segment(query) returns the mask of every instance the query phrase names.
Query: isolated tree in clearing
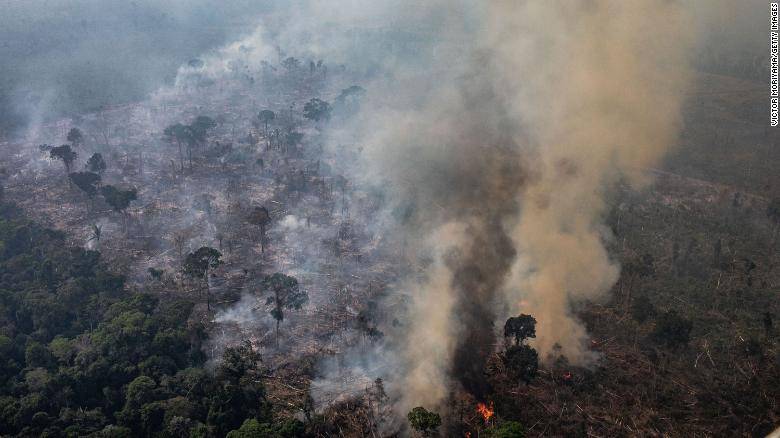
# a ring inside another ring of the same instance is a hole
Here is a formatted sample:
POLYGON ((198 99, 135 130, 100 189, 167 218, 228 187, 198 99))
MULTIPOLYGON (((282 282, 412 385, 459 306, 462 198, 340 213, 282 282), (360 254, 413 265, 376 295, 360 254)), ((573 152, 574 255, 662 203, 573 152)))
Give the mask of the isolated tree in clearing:
POLYGON ((317 98, 313 98, 304 105, 303 113, 304 117, 316 122, 322 121, 326 121, 330 118, 331 112, 331 107, 329 103, 317 98))
POLYGON ((268 127, 269 123, 275 119, 275 113, 270 110, 261 110, 258 115, 258 121, 264 124, 264 134, 267 138, 268 134, 268 127))
POLYGON ((91 172, 96 173, 100 175, 107 169, 107 165, 101 153, 95 153, 86 161, 86 168, 91 172))
POLYGON ((106 185, 101 188, 101 193, 107 204, 111 206, 113 210, 121 214, 122 214, 124 223, 125 232, 127 232, 127 219, 126 210, 129 206, 131 202, 137 199, 137 192, 135 188, 124 190, 118 188, 112 185, 106 185))
POLYGON ((97 194, 98 190, 98 185, 100 184, 101 178, 98 174, 90 172, 75 172, 70 174, 69 175, 69 179, 82 191, 86 194, 91 203, 97 194))
POLYGON ((514 344, 509 346, 501 356, 502 360, 506 366, 512 378, 518 380, 522 380, 527 384, 531 382, 536 375, 538 370, 538 354, 535 349, 525 344, 526 339, 536 337, 535 327, 536 323, 535 318, 530 315, 522 314, 517 317, 512 317, 507 320, 505 324, 504 333, 505 337, 514 339, 514 344))
POLYGON ((184 168, 184 162, 183 145, 185 144, 189 145, 192 141, 192 135, 189 127, 180 123, 176 123, 165 128, 163 132, 166 139, 169 143, 174 144, 178 147, 178 153, 180 161, 180 169, 183 174, 184 168))
POLYGON ((261 252, 264 252, 265 246, 265 242, 266 230, 271 221, 270 213, 267 208, 260 206, 262 207, 255 207, 250 214, 247 219, 249 223, 256 226, 260 228, 261 244, 261 252))
POLYGON ((266 276, 262 283, 263 290, 272 292, 272 295, 267 298, 266 305, 272 305, 270 313, 276 321, 276 342, 278 347, 278 331, 280 322, 284 320, 284 309, 291 309, 299 310, 308 300, 308 296, 306 292, 300 290, 298 281, 293 277, 280 273, 276 273, 269 276, 266 276))
POLYGON ((72 150, 70 145, 65 144, 57 147, 54 147, 49 150, 50 158, 54 159, 58 159, 62 160, 68 174, 70 173, 71 168, 72 164, 76 159, 78 155, 76 152, 72 150))
POLYGON ((101 193, 106 201, 116 212, 123 213, 129 206, 131 201, 137 200, 137 190, 134 188, 126 190, 120 189, 112 185, 106 185, 101 188, 101 193))
POLYGON ((530 315, 522 314, 517 317, 511 317, 506 321, 504 329, 504 337, 513 337, 515 341, 515 345, 520 345, 528 338, 535 338, 536 336, 535 330, 536 320, 530 315))
POLYGON ((82 132, 77 128, 73 128, 69 130, 66 138, 73 146, 77 148, 83 145, 84 138, 82 132))
POLYGON ((222 254, 217 250, 213 248, 204 246, 193 252, 187 255, 184 264, 184 273, 194 278, 203 279, 205 284, 207 300, 207 310, 210 310, 210 291, 208 279, 209 277, 209 271, 214 269, 223 263, 221 259, 222 254))
POLYGON ((207 116, 198 116, 190 125, 190 129, 192 133, 192 137, 195 142, 196 143, 202 146, 205 142, 207 138, 209 131, 217 126, 217 123, 211 118, 207 116))

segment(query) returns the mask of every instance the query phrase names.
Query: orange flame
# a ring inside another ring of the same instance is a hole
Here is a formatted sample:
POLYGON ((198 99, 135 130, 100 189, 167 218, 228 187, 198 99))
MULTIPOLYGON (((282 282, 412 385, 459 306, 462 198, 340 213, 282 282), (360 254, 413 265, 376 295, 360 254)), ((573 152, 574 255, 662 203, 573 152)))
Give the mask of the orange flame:
POLYGON ((494 406, 492 402, 489 403, 489 406, 481 402, 477 404, 477 410, 487 424, 494 414, 494 406))

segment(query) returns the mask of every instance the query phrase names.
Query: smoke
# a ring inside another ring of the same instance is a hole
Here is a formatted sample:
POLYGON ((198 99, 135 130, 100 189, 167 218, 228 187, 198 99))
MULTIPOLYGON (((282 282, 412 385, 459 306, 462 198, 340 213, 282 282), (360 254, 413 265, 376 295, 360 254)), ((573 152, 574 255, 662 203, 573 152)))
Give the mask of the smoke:
MULTIPOLYGON (((433 255, 434 259, 423 282, 418 285, 413 284, 408 287, 412 290, 412 299, 409 317, 410 323, 409 334, 403 347, 405 361, 410 364, 405 380, 405 386, 408 390, 404 397, 422 405, 435 405, 445 398, 451 383, 448 371, 451 367, 456 353, 458 335, 463 335, 462 327, 458 327, 456 313, 457 298, 450 292, 454 274, 448 266, 459 253, 470 249, 463 246, 469 244, 466 228, 458 224, 444 225, 432 238, 432 242, 447 242, 437 247, 440 252, 433 255), (433 334, 446 334, 453 335, 442 338, 433 334), (427 356, 427 360, 419 359, 427 356)), ((402 410, 409 406, 402 406, 402 410)))
POLYGON ((228 41, 255 25, 257 16, 270 10, 277 1, 232 0, 220 3, 218 7, 206 0, 137 0, 130 2, 115 0, 32 0, 2 2, 3 12, 0 16, 0 58, 14 61, 0 63, 0 135, 22 134, 25 127, 33 128, 42 121, 92 111, 101 106, 136 101, 173 79, 180 64, 228 41))
POLYGON ((534 344, 543 359, 556 352, 583 366, 596 359, 587 348, 587 332, 571 311, 573 302, 602 299, 616 281, 620 270, 603 245, 611 236, 602 221, 610 188, 622 178, 639 188, 649 183, 642 170, 655 165, 674 142, 679 126, 692 37, 685 7, 679 2, 648 0, 629 2, 603 0, 534 2, 498 1, 470 8, 442 6, 440 21, 449 25, 432 39, 430 59, 390 65, 392 71, 368 85, 368 101, 354 123, 329 132, 333 146, 352 142, 362 147, 362 161, 351 170, 355 178, 387 187, 396 206, 406 206, 410 212, 402 223, 409 263, 425 266, 421 281, 412 276, 399 291, 412 297, 406 328, 388 348, 399 348, 403 359, 399 411, 421 404, 440 408, 455 383, 479 398, 487 392, 483 371, 486 358, 495 350, 497 330, 506 318, 521 313, 533 314, 539 322, 534 344))
POLYGON ((497 67, 511 97, 513 115, 528 127, 529 141, 536 155, 533 164, 534 176, 522 190, 522 208, 510 235, 521 256, 514 262, 512 279, 504 286, 513 313, 531 313, 539 322, 535 344, 543 358, 557 343, 568 358, 582 364, 591 358, 585 347, 586 333, 570 312, 568 303, 576 300, 600 298, 615 283, 619 271, 602 244, 608 234, 601 222, 605 207, 604 193, 621 177, 638 186, 647 182, 641 170, 656 165, 675 139, 679 127, 682 98, 685 87, 688 49, 691 39, 686 25, 689 21, 680 3, 663 1, 618 2, 620 1, 526 3, 521 6, 497 1, 490 13, 490 44, 495 50, 497 67), (509 28, 523 37, 507 38, 509 28), (567 29, 562 33, 550 29, 567 29))

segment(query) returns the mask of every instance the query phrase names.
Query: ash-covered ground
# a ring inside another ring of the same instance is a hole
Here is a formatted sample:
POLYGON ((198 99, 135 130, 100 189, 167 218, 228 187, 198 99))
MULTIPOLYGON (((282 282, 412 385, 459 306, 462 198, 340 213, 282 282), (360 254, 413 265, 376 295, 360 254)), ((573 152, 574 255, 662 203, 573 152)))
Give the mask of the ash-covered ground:
MULTIPOLYGON (((281 390, 288 386, 305 396, 317 360, 380 337, 375 306, 402 267, 393 261, 402 244, 378 226, 384 208, 379 190, 357 186, 341 173, 361 153, 358 145, 349 145, 336 152, 325 150, 321 125, 345 119, 358 107, 360 96, 359 75, 319 60, 303 60, 280 56, 278 64, 265 63, 260 71, 237 65, 215 82, 192 67, 176 86, 163 89, 147 101, 107 108, 79 117, 36 126, 23 141, 6 143, 3 159, 5 194, 45 224, 68 233, 77 244, 99 251, 129 279, 128 288, 153 292, 162 296, 186 296, 199 301, 193 316, 206 324, 211 334, 208 355, 218 359, 225 348, 249 340, 259 348, 272 376, 277 368, 291 379, 280 379, 281 390), (62 161, 51 158, 46 145, 63 145, 72 127, 84 134, 81 144, 70 144, 78 155, 70 171, 82 171, 91 155, 99 152, 107 164, 100 184, 137 189, 137 198, 124 212, 113 211, 100 195, 91 198, 71 182, 62 161), (277 330, 260 281, 277 271, 296 278, 309 301, 300 309, 286 313, 277 330), (203 246, 219 249, 224 263, 209 274, 210 305, 202 283, 182 272, 187 254, 203 246), (182 159, 175 139, 166 138, 165 127, 178 123, 189 124, 199 116, 211 117, 216 123, 202 143, 185 145, 182 159), (314 97, 333 103, 329 121, 304 118, 303 106, 314 97), (271 217, 265 233, 249 219, 254 208, 266 208, 271 217), (257 117, 261 110, 272 110, 276 116, 267 125, 257 117)), ((345 382, 345 393, 356 387, 354 382, 345 382)))

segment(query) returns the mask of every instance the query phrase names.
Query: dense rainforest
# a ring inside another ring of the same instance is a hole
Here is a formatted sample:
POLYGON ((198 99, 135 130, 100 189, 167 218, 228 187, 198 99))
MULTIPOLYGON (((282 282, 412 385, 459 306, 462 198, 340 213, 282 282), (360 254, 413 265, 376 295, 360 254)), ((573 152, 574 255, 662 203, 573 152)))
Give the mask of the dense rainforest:
POLYGON ((63 233, 41 227, 24 216, 20 209, 9 203, 0 204, 0 435, 39 437, 89 436, 101 437, 144 436, 150 437, 269 436, 289 437, 305 435, 304 424, 297 420, 274 420, 270 403, 266 400, 259 354, 248 344, 227 349, 218 365, 209 366, 200 347, 206 336, 204 327, 189 318, 194 303, 179 299, 163 302, 151 295, 126 290, 124 278, 111 272, 97 252, 67 245, 63 233))

